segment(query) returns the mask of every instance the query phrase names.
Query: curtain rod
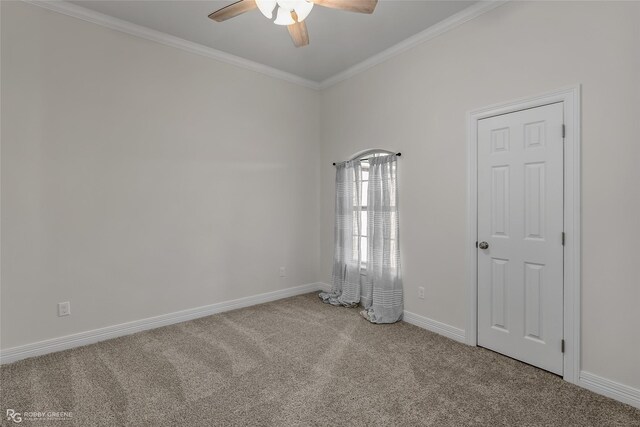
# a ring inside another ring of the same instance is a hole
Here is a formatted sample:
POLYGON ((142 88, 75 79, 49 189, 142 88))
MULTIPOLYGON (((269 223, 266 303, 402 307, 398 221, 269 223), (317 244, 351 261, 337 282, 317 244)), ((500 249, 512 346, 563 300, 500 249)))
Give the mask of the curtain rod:
MULTIPOLYGON (((358 161, 367 161, 371 158, 363 158, 365 159, 361 159, 358 161)), ((401 152, 397 152, 399 153, 395 153, 396 156, 401 156, 401 152)), ((338 163, 336 163, 334 161, 333 166, 334 166, 338 163)), ((344 163, 343 161, 342 163, 344 163)))

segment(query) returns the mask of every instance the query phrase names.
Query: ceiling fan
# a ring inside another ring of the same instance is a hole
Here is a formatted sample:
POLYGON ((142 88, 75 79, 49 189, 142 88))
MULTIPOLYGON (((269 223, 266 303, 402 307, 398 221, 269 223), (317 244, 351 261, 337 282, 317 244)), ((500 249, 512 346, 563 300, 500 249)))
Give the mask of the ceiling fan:
POLYGON ((257 8, 261 11, 264 16, 271 20, 273 16, 273 11, 277 8, 276 18, 273 22, 278 25, 286 25, 295 46, 300 47, 310 44, 306 25, 304 21, 311 11, 315 4, 326 7, 354 12, 371 14, 374 10, 378 0, 239 0, 210 14, 209 18, 216 21, 221 22, 257 8))

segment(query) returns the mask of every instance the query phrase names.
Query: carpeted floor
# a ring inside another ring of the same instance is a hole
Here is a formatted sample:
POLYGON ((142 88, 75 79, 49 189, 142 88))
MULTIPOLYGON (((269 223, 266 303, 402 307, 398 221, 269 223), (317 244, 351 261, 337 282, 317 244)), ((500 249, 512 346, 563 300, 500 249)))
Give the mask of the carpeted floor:
POLYGON ((475 425, 543 426, 640 426, 640 411, 574 386, 551 374, 483 349, 469 347, 403 322, 392 325, 372 325, 358 315, 358 310, 324 305, 315 294, 308 294, 132 335, 76 349, 18 362, 1 368, 1 407, 4 425, 14 425, 4 417, 6 408, 23 411, 73 411, 72 421, 23 421, 20 425, 132 426, 357 425, 403 426, 416 425, 449 426, 475 425))

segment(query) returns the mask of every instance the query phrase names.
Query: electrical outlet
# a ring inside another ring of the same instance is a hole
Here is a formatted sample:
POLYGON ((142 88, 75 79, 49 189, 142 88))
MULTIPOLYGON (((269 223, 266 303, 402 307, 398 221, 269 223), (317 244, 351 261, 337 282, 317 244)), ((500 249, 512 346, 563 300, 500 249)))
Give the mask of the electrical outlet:
POLYGON ((284 267, 280 267, 279 271, 280 273, 280 277, 286 277, 286 268, 284 267))
POLYGON ((424 299, 425 297, 425 288, 423 287, 419 287, 418 290, 418 296, 420 299, 424 299))
POLYGON ((58 317, 60 317, 67 316, 71 314, 70 306, 70 302, 60 302, 62 303, 58 303, 58 317))

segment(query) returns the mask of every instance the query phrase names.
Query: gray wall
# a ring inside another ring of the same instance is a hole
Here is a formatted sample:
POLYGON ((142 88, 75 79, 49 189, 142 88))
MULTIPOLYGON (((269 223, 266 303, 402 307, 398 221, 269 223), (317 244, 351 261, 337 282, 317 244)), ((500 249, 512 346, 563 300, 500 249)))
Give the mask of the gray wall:
POLYGON ((318 92, 19 2, 2 2, 2 273, 1 340, 4 348, 313 282, 318 278, 319 240, 318 232, 319 144, 319 97, 318 92), (58 319, 56 309, 59 301, 71 301, 73 315, 58 319), (279 266, 287 267, 287 278, 279 278, 279 266))

